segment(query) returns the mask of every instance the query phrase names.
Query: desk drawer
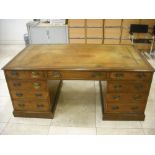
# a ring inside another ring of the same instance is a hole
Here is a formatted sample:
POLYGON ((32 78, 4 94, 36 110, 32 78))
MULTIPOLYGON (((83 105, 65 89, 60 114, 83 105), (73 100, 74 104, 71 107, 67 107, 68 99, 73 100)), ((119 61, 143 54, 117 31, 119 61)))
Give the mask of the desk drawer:
POLYGON ((152 76, 152 73, 138 72, 111 72, 109 77, 110 77, 111 80, 139 80, 137 81, 142 80, 151 80, 152 76))
POLYGON ((37 90, 46 90, 47 88, 47 81, 37 81, 39 80, 35 81, 30 81, 16 80, 8 80, 8 84, 11 90, 18 89, 22 89, 26 90, 24 89, 37 90))
POLYGON ((45 79, 46 77, 44 72, 42 71, 15 71, 17 70, 13 71, 14 70, 10 71, 5 71, 7 78, 14 79, 45 79))
POLYGON ((15 91, 10 91, 11 95, 13 99, 48 99, 49 95, 49 93, 44 91, 29 91, 17 90, 13 90, 15 91))
POLYGON ((28 77, 25 71, 17 71, 14 70, 10 71, 5 71, 5 73, 7 77, 7 78, 16 79, 27 79, 28 77))
POLYGON ((131 102, 137 103, 140 104, 138 103, 143 103, 143 104, 145 103, 147 99, 147 95, 144 93, 133 93, 135 94, 127 93, 129 94, 125 93, 109 93, 107 94, 106 95, 106 101, 109 102, 114 103, 127 104, 131 102))
POLYGON ((109 113, 143 113, 145 109, 145 105, 141 104, 137 105, 130 104, 126 105, 114 104, 106 104, 104 107, 104 112, 109 113))
POLYGON ((105 80, 107 77, 105 72, 99 72, 95 71, 97 72, 93 71, 95 72, 91 71, 48 71, 48 79, 84 79, 88 80, 90 79, 94 80, 92 79, 97 80, 97 79, 100 80, 105 80))
POLYGON ((50 106, 47 100, 43 101, 37 101, 39 100, 33 101, 18 100, 14 100, 13 102, 14 108, 15 110, 22 111, 37 111, 39 112, 48 111, 50 110, 50 106))
POLYGON ((149 90, 149 86, 150 84, 146 82, 125 82, 111 81, 112 82, 108 82, 107 91, 110 92, 123 92, 123 93, 125 92, 129 93, 130 92, 147 92, 149 90))

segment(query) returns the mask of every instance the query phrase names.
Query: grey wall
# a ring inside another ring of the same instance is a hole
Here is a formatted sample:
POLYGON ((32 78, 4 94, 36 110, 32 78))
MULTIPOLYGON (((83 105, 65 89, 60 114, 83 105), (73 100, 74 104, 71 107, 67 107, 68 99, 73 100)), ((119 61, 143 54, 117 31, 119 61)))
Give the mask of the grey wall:
POLYGON ((24 40, 23 36, 26 32, 27 33, 26 23, 32 20, 33 19, 0 19, 0 44, 24 44, 24 40))

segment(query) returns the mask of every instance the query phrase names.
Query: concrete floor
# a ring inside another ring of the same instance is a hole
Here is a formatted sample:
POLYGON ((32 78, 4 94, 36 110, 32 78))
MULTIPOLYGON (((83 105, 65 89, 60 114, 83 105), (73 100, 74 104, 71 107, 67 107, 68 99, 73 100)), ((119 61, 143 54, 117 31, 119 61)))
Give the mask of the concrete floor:
MULTIPOLYGON (((134 135, 155 134, 155 94, 154 96, 155 88, 155 76, 154 76, 146 109, 145 114, 146 116, 145 121, 102 121, 100 98, 98 82, 96 81, 64 81, 64 82, 54 119, 23 118, 17 117, 15 118, 12 114, 12 105, 6 83, 4 75, 2 70, 0 70, 0 134, 23 134, 46 134, 44 135, 53 134, 76 134, 97 135, 111 135, 115 134, 120 135, 134 135)), ((24 48, 24 45, 0 45, 0 69, 19 52, 24 48)), ((155 60, 150 60, 150 62, 155 68, 155 60)))

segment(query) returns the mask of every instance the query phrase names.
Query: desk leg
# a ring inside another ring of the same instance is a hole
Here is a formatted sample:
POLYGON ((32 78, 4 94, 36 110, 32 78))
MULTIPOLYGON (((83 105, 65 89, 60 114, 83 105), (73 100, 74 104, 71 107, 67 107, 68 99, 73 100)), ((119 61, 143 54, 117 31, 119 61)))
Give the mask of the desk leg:
MULTIPOLYGON (((55 93, 54 100, 52 101, 52 97, 51 99, 51 102, 54 102, 52 103, 54 104, 50 103, 52 104, 52 106, 51 110, 53 118, 52 116, 53 119, 54 117, 55 112, 58 101, 60 94, 60 93, 62 86, 63 82, 62 79, 59 83, 59 84, 55 93)), ((51 93, 51 98, 52 96, 52 95, 51 93)))
POLYGON ((102 84, 100 80, 99 83, 100 91, 101 103, 102 113, 102 117, 103 119, 104 109, 104 101, 103 96, 104 98, 103 93, 102 84))

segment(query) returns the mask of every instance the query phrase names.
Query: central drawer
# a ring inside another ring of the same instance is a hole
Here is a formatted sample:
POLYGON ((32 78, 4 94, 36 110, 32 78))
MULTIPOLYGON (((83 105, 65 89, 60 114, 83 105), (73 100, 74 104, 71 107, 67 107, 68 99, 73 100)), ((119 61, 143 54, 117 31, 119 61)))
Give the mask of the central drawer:
POLYGON ((36 111, 40 112, 38 111, 42 112, 44 111, 48 111, 50 110, 50 106, 48 101, 47 100, 43 101, 39 101, 35 100, 37 101, 32 101, 18 100, 14 100, 13 102, 14 108, 15 110, 20 111, 36 111))
POLYGON ((48 79, 69 79, 67 80, 72 79, 81 79, 81 80, 83 79, 90 80, 88 79, 93 80, 105 80, 107 79, 107 75, 106 72, 92 71, 48 71, 48 74, 47 72, 48 79))
POLYGON ((110 92, 147 92, 149 89, 150 83, 146 82, 125 82, 113 81, 109 81, 107 87, 107 91, 110 92))

